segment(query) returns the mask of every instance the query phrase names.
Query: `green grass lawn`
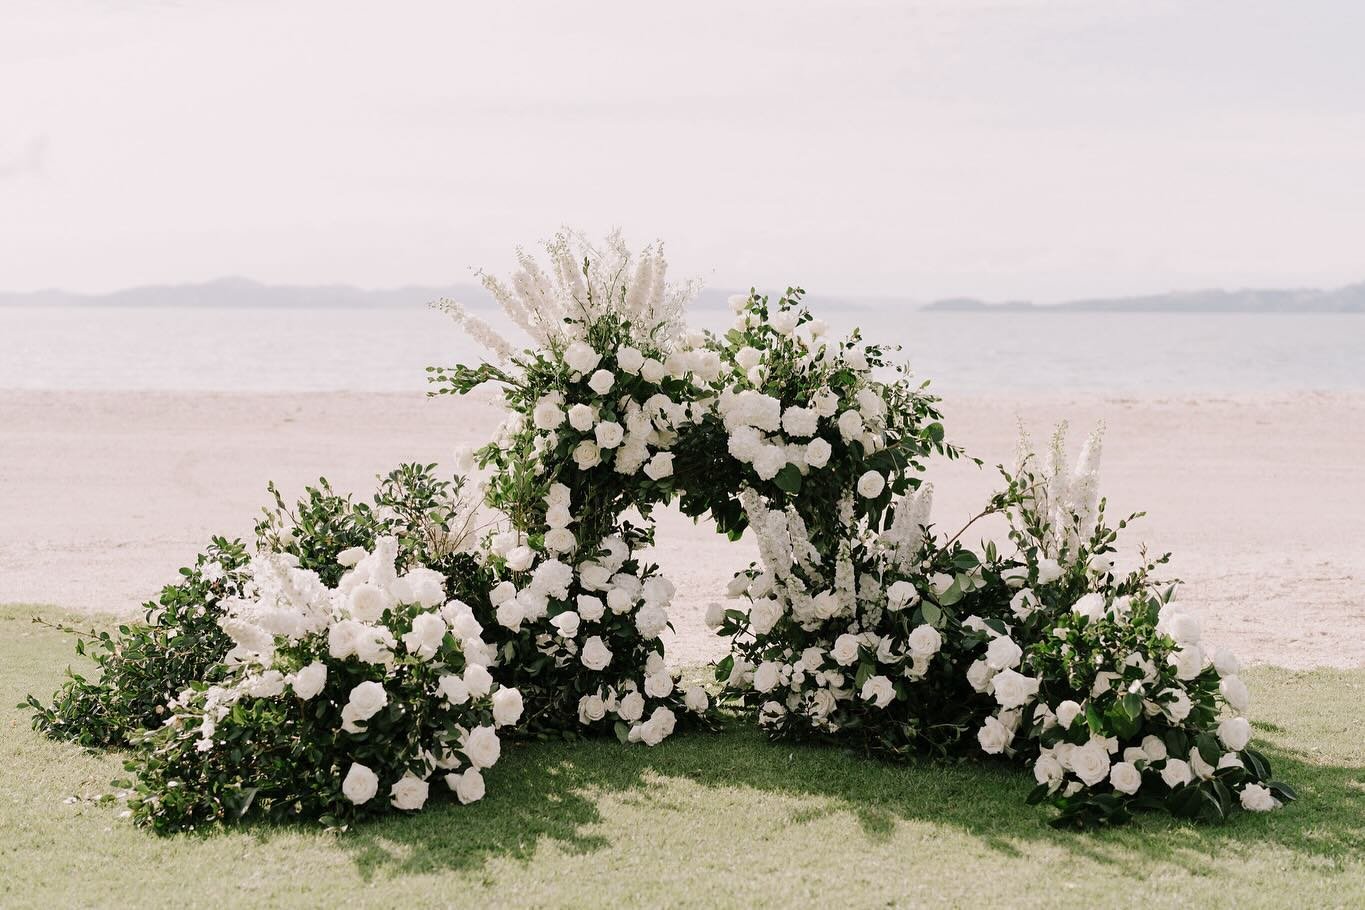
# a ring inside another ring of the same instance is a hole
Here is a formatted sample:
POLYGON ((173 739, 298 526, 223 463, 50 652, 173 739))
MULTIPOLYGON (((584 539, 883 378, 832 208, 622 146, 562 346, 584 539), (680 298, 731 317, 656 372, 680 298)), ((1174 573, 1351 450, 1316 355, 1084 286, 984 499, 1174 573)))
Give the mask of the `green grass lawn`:
POLYGON ((255 827, 200 836, 158 837, 132 826, 119 805, 92 801, 123 771, 117 755, 97 755, 35 735, 19 703, 28 692, 50 694, 73 659, 69 638, 28 621, 39 608, 3 607, 0 621, 0 906, 8 907, 439 906, 861 906, 1084 907, 1365 906, 1365 671, 1249 672, 1258 736, 1281 778, 1295 785, 1302 800, 1275 814, 1240 816, 1224 827, 1198 827, 1152 816, 1122 830, 1083 834, 1052 831, 1046 811, 1023 804, 1032 779, 1010 768, 969 764, 884 765, 832 748, 773 745, 740 723, 719 734, 679 735, 656 748, 605 743, 509 746, 488 778, 488 797, 469 808, 444 800, 414 817, 395 818, 340 836, 307 827, 255 827))

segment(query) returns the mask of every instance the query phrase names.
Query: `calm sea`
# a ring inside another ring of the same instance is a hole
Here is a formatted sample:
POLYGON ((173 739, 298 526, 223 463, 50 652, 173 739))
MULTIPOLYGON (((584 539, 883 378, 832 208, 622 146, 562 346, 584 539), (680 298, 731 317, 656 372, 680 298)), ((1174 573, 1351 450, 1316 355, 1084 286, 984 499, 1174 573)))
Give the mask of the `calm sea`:
MULTIPOLYGON (((861 324, 867 339, 899 343, 918 375, 932 379, 940 392, 1006 391, 1156 393, 1222 393, 1318 390, 1365 390, 1365 315, 1348 315, 1072 313, 988 314, 861 310, 820 313, 838 330, 861 324)), ((479 351, 440 313, 425 309, 349 309, 0 307, 0 388, 49 389, 307 391, 318 390, 402 391, 426 388, 424 366, 476 359, 479 351)), ((701 310, 694 321, 705 328, 725 324, 727 314, 701 310)))

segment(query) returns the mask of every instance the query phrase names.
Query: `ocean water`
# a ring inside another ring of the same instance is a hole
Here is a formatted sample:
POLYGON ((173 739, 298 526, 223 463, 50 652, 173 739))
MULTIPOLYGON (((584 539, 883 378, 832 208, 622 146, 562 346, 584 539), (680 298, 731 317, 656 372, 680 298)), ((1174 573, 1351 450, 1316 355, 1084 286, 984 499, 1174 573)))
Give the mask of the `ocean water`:
MULTIPOLYGON (((1006 392, 1181 394, 1365 390, 1365 315, 1077 313, 962 313, 860 309, 819 313, 839 332, 860 324, 867 340, 899 344, 918 376, 932 379, 939 392, 1006 392)), ((426 389, 425 365, 475 361, 481 351, 442 314, 428 309, 329 309, 73 307, 15 307, 0 307, 0 389, 34 389, 306 391, 402 391, 426 389)), ((715 329, 728 323, 728 313, 705 309, 694 315, 694 325, 715 329)))

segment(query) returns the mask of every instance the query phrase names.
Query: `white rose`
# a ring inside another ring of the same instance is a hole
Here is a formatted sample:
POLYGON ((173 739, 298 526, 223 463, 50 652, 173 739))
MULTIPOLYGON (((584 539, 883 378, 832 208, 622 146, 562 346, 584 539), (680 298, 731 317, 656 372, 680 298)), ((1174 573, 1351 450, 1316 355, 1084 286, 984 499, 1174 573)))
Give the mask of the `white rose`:
POLYGON ((471 696, 475 698, 482 698, 488 695, 491 690, 493 679, 486 667, 476 664, 468 665, 463 674, 463 682, 471 696))
POLYGON ((810 467, 816 469, 824 467, 828 462, 832 452, 832 448, 829 442, 822 438, 814 438, 806 445, 804 456, 806 464, 810 467))
POLYGON ((517 593, 515 585, 509 581, 503 581, 492 588, 489 593, 490 601, 495 607, 514 597, 517 593))
POLYGON ((1086 743, 1071 751, 1069 757, 1070 768, 1087 786, 1092 787, 1104 780, 1110 772, 1110 757, 1106 741, 1101 738, 1093 737, 1086 743))
POLYGON ((798 319, 798 314, 790 310, 776 312, 771 314, 768 321, 772 328, 779 334, 783 336, 789 336, 795 331, 798 319))
POLYGON ((521 603, 518 599, 512 599, 504 602, 497 607, 495 613, 498 624, 515 632, 519 630, 525 616, 521 603))
POLYGON ((590 591, 602 591, 610 587, 613 572, 605 566, 595 562, 590 562, 579 565, 579 581, 584 588, 590 591))
POLYGON ((1251 729, 1248 720, 1244 717, 1239 716, 1223 719, 1217 729, 1218 737, 1227 748, 1235 752, 1239 752, 1246 748, 1251 738, 1251 729))
POLYGON ((969 666, 966 676, 969 683, 975 691, 983 693, 989 690, 993 676, 993 672, 984 660, 976 660, 969 666))
POLYGON ((660 672, 645 677, 644 689, 647 696, 654 698, 664 699, 673 692, 674 682, 671 674, 667 672, 660 672))
POLYGON ((523 545, 512 548, 506 555, 505 560, 508 569, 513 572, 523 572, 530 568, 535 558, 535 551, 528 546, 523 545))
POLYGON ((607 647, 600 636, 592 636, 585 641, 580 655, 581 663, 590 670, 599 671, 605 669, 610 663, 612 659, 612 653, 607 647))
POLYGON ((455 793, 460 803, 466 805, 478 801, 484 797, 486 790, 485 783, 479 771, 475 768, 470 768, 462 773, 450 773, 445 776, 445 780, 450 789, 455 793))
POLYGON ((741 658, 734 661, 732 665, 731 671, 727 679, 727 685, 737 688, 752 682, 753 669, 753 665, 741 658))
POLYGON ((342 783, 343 794, 354 804, 362 804, 368 801, 376 795, 378 788, 378 777, 371 769, 361 763, 352 763, 349 770, 342 783))
POLYGON ((874 499, 881 495, 886 486, 885 477, 879 472, 870 469, 860 477, 857 483, 857 491, 863 498, 874 499))
POLYGON ((1130 795, 1136 793, 1141 786, 1142 778, 1141 774, 1133 764, 1123 761, 1113 765, 1109 777, 1110 782, 1115 790, 1130 795))
POLYGON ((1268 788, 1258 784, 1247 784, 1240 794, 1240 802, 1243 808, 1252 811, 1261 812, 1274 810, 1281 805, 1268 788))
POLYGON ((1172 617, 1169 627, 1170 634, 1178 642, 1185 644, 1196 644, 1201 638, 1201 628, 1199 619, 1195 615, 1181 612, 1172 617))
POLYGON ((435 655, 444 640, 447 630, 446 622, 436 613, 422 613, 414 617, 411 630, 401 637, 408 652, 422 659, 427 659, 435 655))
POLYGON ((581 342, 574 342, 567 347, 563 356, 564 361, 574 372, 586 374, 597 366, 601 358, 595 350, 585 343, 581 342))
POLYGON ((1039 686, 1039 679, 1024 676, 1013 669, 1006 669, 997 673, 993 679, 993 692, 999 704, 1006 709, 1021 708, 1036 696, 1039 686))
POLYGON ((573 533, 567 527, 557 527, 549 529, 544 538, 546 550, 557 553, 568 553, 576 548, 577 542, 573 533))
POLYGON ((604 421, 597 424, 594 430, 594 436, 599 447, 603 449, 612 449, 620 445, 624 438, 624 428, 616 421, 604 421))
POLYGON ((1014 594, 1010 601, 1010 607, 1013 614, 1021 620, 1026 619, 1041 606, 1039 600, 1031 589, 1023 588, 1014 594))
POLYGON ((1161 777, 1166 784, 1173 789, 1184 784, 1190 783, 1194 776, 1188 763, 1178 758, 1167 758, 1164 767, 1161 772, 1161 777))
POLYGON ((1240 662, 1236 655, 1224 648, 1220 648, 1215 653, 1213 660, 1216 671, 1222 677, 1236 675, 1240 670, 1240 662))
POLYGON ((1111 572, 1114 567, 1116 560, 1116 554, 1110 552, 1093 554, 1087 562, 1087 570, 1098 575, 1103 575, 1111 572))
POLYGON ((492 714, 495 726, 505 726, 516 723, 522 715, 524 706, 522 696, 519 690, 514 688, 501 688, 492 696, 492 714))
POLYGON ((887 590, 888 603, 887 607, 891 612, 896 612, 919 602, 920 596, 913 584, 904 580, 898 580, 890 585, 887 590))
POLYGON ((604 395, 609 392, 614 384, 615 377, 611 372, 604 369, 599 369, 593 373, 588 382, 589 387, 598 395, 604 395))
POLYGON ((380 620, 384 611, 392 605, 390 596, 378 586, 370 582, 364 582, 351 589, 347 599, 349 613, 351 617, 361 622, 374 623, 380 620))
POLYGON ((782 605, 774 598, 768 597, 755 601, 750 611, 750 628, 757 635, 764 635, 771 631, 783 614, 782 605))
POLYGON ((684 694, 684 703, 687 709, 698 714, 704 713, 709 708, 709 698, 705 690, 701 686, 695 685, 686 690, 684 694))
MULTIPOLYGON (((576 599, 578 617, 583 621, 594 622, 600 620, 605 613, 605 608, 601 597, 595 595, 579 594, 576 599)), ((577 635, 577 628, 573 634, 577 635)))
POLYGON ((1237 712, 1244 712, 1248 708, 1250 698, 1248 689, 1237 675, 1225 676, 1220 682, 1219 688, 1222 695, 1229 705, 1237 712))
POLYGON ((865 682, 860 693, 861 697, 865 700, 871 701, 876 708, 884 708, 894 700, 896 695, 893 683, 888 677, 881 675, 870 676, 865 682))
POLYGON ((1197 677, 1203 671, 1204 657, 1201 647, 1192 643, 1183 647, 1169 656, 1168 660, 1176 669, 1177 677, 1182 680, 1191 680, 1197 677))
POLYGON ((1074 720, 1082 713, 1082 706, 1073 700, 1064 700, 1057 708, 1055 713, 1059 724, 1063 729, 1069 729, 1074 720))
POLYGON ((591 429, 596 421, 596 410, 583 402, 571 406, 568 412, 568 420, 573 429, 583 433, 591 429))
POLYGON ((564 638, 574 638, 578 633, 580 626, 580 615, 574 611, 565 611, 553 617, 550 621, 560 636, 564 638))
POLYGON ((668 612, 662 607, 652 603, 647 603, 636 613, 635 624, 637 629, 641 636, 647 640, 657 638, 668 626, 668 612))
POLYGON ((915 655, 921 657, 929 657, 935 655, 942 647, 942 635, 933 627, 923 623, 912 630, 907 640, 910 651, 915 655))
POLYGON ((1055 789, 1064 779, 1065 771, 1058 759, 1051 752, 1042 752, 1034 764, 1033 771, 1036 783, 1045 784, 1051 789, 1055 789))
POLYGON ((327 674, 326 665, 320 662, 314 662, 302 668, 290 678, 290 683, 296 697, 306 701, 311 699, 320 693, 325 685, 327 674))
POLYGON ((500 742, 493 727, 489 726, 479 726, 465 734, 461 741, 461 748, 473 767, 480 769, 492 767, 500 757, 500 742))
POLYGON ((838 637, 833 648, 830 652, 835 661, 844 666, 849 666, 858 660, 859 644, 857 637, 851 634, 845 633, 838 637))
POLYGON ((768 692, 775 688, 779 682, 780 665, 771 661, 765 661, 759 665, 754 674, 753 683, 755 690, 762 692, 768 692))
POLYGON ((725 620, 725 609, 722 603, 716 602, 712 602, 707 605, 704 617, 704 622, 707 627, 713 630, 718 630, 725 620))
POLYGON ((595 694, 580 697, 578 710, 580 723, 585 725, 602 720, 606 713, 606 706, 602 696, 595 694))
POLYGON ((348 702, 343 711, 343 716, 349 712, 351 721, 366 721, 388 704, 388 695, 382 684, 375 681, 364 681, 355 686, 349 694, 348 702))
POLYGON ((601 454, 598 445, 590 440, 583 440, 573 449, 572 456, 577 467, 581 470, 588 470, 601 463, 601 454))
POLYGON ((430 787, 426 781, 410 774, 407 774, 391 786, 391 804, 396 808, 406 811, 413 811, 418 810, 423 806, 427 799, 430 787))
POLYGON ((367 551, 362 547, 351 547, 340 552, 337 557, 337 561, 338 565, 349 568, 354 566, 362 559, 368 555, 367 551))
POLYGON ((1013 738, 1013 733, 996 717, 987 717, 977 735, 978 741, 983 751, 989 754, 1002 754, 1013 738))
POLYGON ((1097 593, 1091 593, 1085 595, 1076 601, 1072 608, 1073 612, 1095 622, 1104 617, 1106 610, 1104 595, 1097 593))
POLYGON ((451 674, 440 676, 437 686, 437 690, 449 704, 456 706, 464 704, 469 700, 470 694, 468 688, 459 676, 451 674))
POLYGON ((1153 762, 1161 761, 1167 758, 1167 749, 1163 740, 1157 736, 1149 734, 1143 738, 1141 745, 1143 751, 1148 761, 1153 762))
POLYGON ((1167 689, 1162 694, 1170 693, 1173 697, 1163 704, 1162 708, 1171 719, 1177 722, 1183 721, 1188 716, 1192 709, 1192 704, 1187 694, 1181 690, 1167 689))
POLYGON ((533 423, 538 429, 549 431, 557 429, 564 421, 566 416, 557 399, 547 395, 538 401, 533 412, 533 423))
POLYGON ((644 356, 637 348, 626 346, 619 349, 616 354, 617 363, 620 369, 629 374, 638 374, 644 362, 644 356))
POLYGON ((1205 761, 1197 748, 1190 750, 1188 761, 1191 768, 1196 776, 1204 781, 1212 778, 1216 770, 1214 766, 1205 761))
POLYGON ((645 704, 643 696, 638 692, 631 692, 622 698, 616 712, 620 718, 628 722, 638 721, 643 715, 645 704))
POLYGON ((1023 653, 1022 649, 1013 640, 1006 636, 999 636, 991 641, 987 647, 985 659, 989 666, 996 671, 1019 666, 1023 653))
POLYGON ((1057 580, 1061 577, 1063 573, 1059 564, 1056 560, 1049 558, 1043 558, 1038 560, 1038 584, 1047 584, 1057 580))
POLYGON ((654 384, 659 383, 667 374, 667 370, 661 362, 654 358, 650 357, 645 360, 640 369, 640 375, 647 381, 654 384))
POLYGON ((645 463, 643 470, 646 476, 652 480, 658 481, 673 474, 673 454, 669 452, 657 452, 645 463))

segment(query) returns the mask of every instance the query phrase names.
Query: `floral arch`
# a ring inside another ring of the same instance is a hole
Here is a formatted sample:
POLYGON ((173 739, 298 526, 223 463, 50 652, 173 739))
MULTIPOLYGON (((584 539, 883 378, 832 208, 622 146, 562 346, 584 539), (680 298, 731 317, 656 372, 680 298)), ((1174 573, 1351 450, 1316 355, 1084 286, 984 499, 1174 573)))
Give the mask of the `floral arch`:
MULTIPOLYGON (((830 739, 890 758, 915 754, 997 756, 1027 765, 1038 783, 1030 799, 1054 804, 1060 826, 1122 822, 1140 806, 1211 821, 1293 798, 1249 743, 1248 698, 1234 656, 1201 643, 1198 621, 1155 576, 1166 557, 1116 562, 1118 530, 1109 526, 1098 490, 1099 434, 1091 436, 1069 469, 1061 430, 1041 457, 1025 443, 983 512, 1008 519, 1009 541, 968 546, 965 531, 945 536, 932 525, 925 463, 963 454, 946 440, 937 400, 885 347, 858 337, 834 339, 792 288, 775 301, 754 293, 730 298, 735 321, 723 334, 689 331, 683 313, 692 288, 668 285, 661 247, 631 254, 615 234, 599 249, 568 233, 549 242, 546 266, 523 252, 510 283, 485 275, 484 284, 533 346, 519 349, 473 313, 449 301, 440 305, 492 353, 481 365, 428 368, 438 394, 463 394, 491 382, 501 386, 508 417, 462 470, 483 472, 478 499, 492 526, 473 521, 464 479, 439 483, 425 467, 408 465, 387 477, 371 509, 317 488, 292 511, 280 500, 259 527, 256 555, 220 540, 170 595, 145 647, 185 670, 184 689, 145 722, 149 732, 119 731, 101 741, 138 743, 136 817, 166 830, 227 821, 253 813, 342 823, 375 812, 420 809, 438 777, 464 803, 480 798, 504 736, 600 732, 655 746, 684 724, 707 725, 722 707, 752 716, 773 736, 830 739), (761 560, 735 577, 705 620, 731 643, 713 686, 683 685, 663 654, 673 585, 639 555, 653 540, 652 509, 670 501, 734 538, 751 531, 761 560)), ((38 722, 75 739, 90 704, 112 695, 73 682, 38 722)))

